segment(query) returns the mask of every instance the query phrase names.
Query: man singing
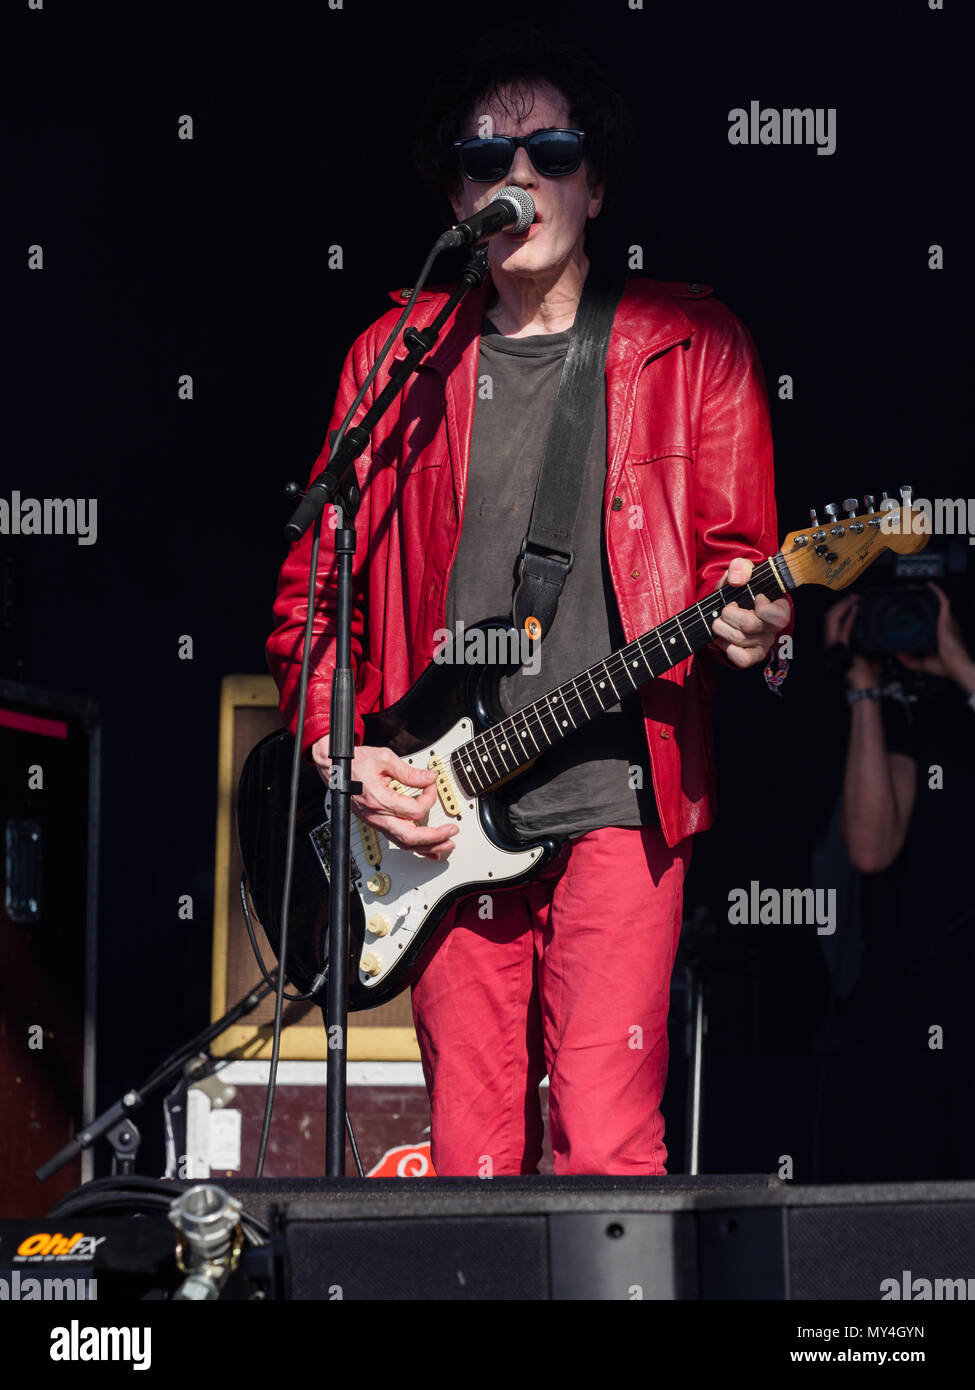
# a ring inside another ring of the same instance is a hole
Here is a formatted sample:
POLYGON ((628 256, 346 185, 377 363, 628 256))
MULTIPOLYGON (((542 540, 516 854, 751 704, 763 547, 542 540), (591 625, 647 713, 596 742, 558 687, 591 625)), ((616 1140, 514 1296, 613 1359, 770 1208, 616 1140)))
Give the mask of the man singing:
MULTIPOLYGON (((543 1144, 538 1084, 546 1074, 555 1173, 650 1175, 666 1171, 661 1101, 666 1077, 668 998, 692 836, 712 825, 715 807, 710 717, 715 660, 739 669, 760 665, 791 616, 790 601, 757 596, 753 610, 729 603, 714 622, 711 646, 648 683, 545 755, 504 789, 511 825, 521 836, 558 835, 566 842, 544 876, 526 885, 460 901, 437 938, 413 991, 414 1018, 431 1102, 433 1158, 438 1174, 488 1176, 536 1172, 543 1144)), ((436 795, 433 772, 416 770, 385 748, 363 746, 362 715, 400 699, 431 661, 443 631, 511 611, 515 563, 528 525, 563 361, 590 267, 585 228, 600 212, 628 137, 625 107, 587 56, 522 36, 484 43, 434 90, 417 142, 421 172, 461 221, 511 184, 532 196, 537 218, 525 232, 496 234, 487 245, 489 276, 458 307, 433 350, 379 425, 360 462, 353 644, 357 697, 354 811, 395 843, 437 860, 451 853, 456 824, 426 825, 436 795), (392 788, 393 779, 422 793, 409 799, 392 788)), ((517 709, 726 583, 742 584, 777 543, 768 403, 754 346, 744 326, 701 285, 629 280, 616 310, 605 366, 605 399, 585 455, 572 565, 535 675, 523 672, 502 682, 507 711, 517 709)), ((307 533, 283 564, 268 651, 285 718, 294 730, 311 538, 307 533)), ((313 662, 302 746, 326 779, 335 618, 335 567, 328 524, 323 527, 313 662)), ((398 314, 393 309, 360 335, 346 359, 331 426, 338 426, 398 314)), ((435 318, 447 292, 423 292, 411 320, 420 329, 435 318)), ((394 352, 371 389, 384 387, 394 352)))

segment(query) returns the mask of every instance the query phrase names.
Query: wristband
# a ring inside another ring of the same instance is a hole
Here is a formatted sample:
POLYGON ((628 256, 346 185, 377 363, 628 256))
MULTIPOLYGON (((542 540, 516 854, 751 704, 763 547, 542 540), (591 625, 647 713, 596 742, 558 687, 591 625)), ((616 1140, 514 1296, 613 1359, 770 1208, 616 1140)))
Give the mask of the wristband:
POLYGON ((847 689, 845 693, 848 706, 852 706, 855 702, 865 699, 874 699, 891 698, 900 702, 907 708, 909 699, 914 699, 906 694, 900 681, 895 680, 882 687, 871 687, 858 690, 847 689))
POLYGON ((852 706, 855 702, 866 699, 877 700, 883 698, 883 691, 877 687, 871 687, 858 690, 847 689, 845 693, 848 706, 852 706))

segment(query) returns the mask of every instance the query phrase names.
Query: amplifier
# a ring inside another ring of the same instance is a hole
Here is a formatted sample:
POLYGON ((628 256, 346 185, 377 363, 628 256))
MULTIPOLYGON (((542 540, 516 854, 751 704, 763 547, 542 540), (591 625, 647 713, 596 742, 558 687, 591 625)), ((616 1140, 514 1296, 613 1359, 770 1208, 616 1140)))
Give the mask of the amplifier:
MULTIPOLYGON (((240 900, 241 865, 235 829, 236 792, 241 769, 249 751, 266 735, 281 728, 277 686, 269 676, 230 675, 222 681, 219 735, 219 757, 211 1009, 211 1021, 216 1021, 261 980, 250 944, 240 900)), ((407 991, 380 1008, 350 1015, 348 1054, 350 1061, 419 1061, 419 1054, 413 1024, 409 995, 407 991)), ((325 1060, 326 1038, 319 1006, 286 1002, 280 1056, 290 1060, 325 1060)), ((216 1055, 255 1060, 270 1059, 274 997, 269 997, 242 1023, 227 1029, 210 1047, 216 1055)), ((261 927, 256 923, 258 941, 269 971, 276 965, 273 954, 261 927)))
POLYGON ((4 1014, 0 1042, 0 1215, 13 1215, 45 1206, 92 1173, 90 1152, 42 1185, 33 1171, 74 1137, 77 1124, 93 1118, 95 1069, 95 948, 99 810, 100 732, 98 709, 91 700, 0 680, 0 832, 3 838, 0 908, 0 975, 4 982, 4 1014))

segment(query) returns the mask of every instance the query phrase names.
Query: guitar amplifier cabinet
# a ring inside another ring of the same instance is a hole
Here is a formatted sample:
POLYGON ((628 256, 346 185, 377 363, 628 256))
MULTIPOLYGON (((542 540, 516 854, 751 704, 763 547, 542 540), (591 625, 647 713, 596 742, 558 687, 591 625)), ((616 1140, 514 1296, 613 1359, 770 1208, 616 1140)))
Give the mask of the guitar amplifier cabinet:
MULTIPOLYGON (((185 1180, 247 1179, 254 1174, 259 1147, 269 1068, 267 1062, 212 1058, 166 1098, 166 1177, 185 1180)), ((431 1176, 434 1171, 430 1153, 430 1115, 428 1099, 419 1062, 350 1062, 348 1069, 347 1106, 364 1172, 404 1178, 431 1176)), ((325 1173, 325 1068, 322 1062, 287 1060, 279 1064, 270 1137, 263 1173, 267 1179, 320 1178, 325 1173)), ((356 1173, 354 1153, 346 1140, 346 1174, 356 1173)))
POLYGON ((95 1057, 95 995, 100 752, 99 710, 91 700, 0 680, 0 833, 2 837, 2 887, 0 891, 0 977, 3 992, 0 1032, 0 1217, 44 1209, 93 1173, 90 1151, 42 1184, 33 1176, 36 1168, 67 1144, 94 1113, 95 1057))
MULTIPOLYGON (((265 736, 281 728, 277 688, 270 676, 230 675, 222 681, 219 733, 219 761, 211 1011, 211 1022, 218 1019, 262 980, 248 938, 239 892, 241 865, 235 828, 235 801, 240 773, 248 753, 265 736)), ((408 991, 387 1004, 349 1016, 348 1053, 350 1061, 419 1061, 408 991)), ((270 1059, 274 996, 269 996, 245 1021, 226 1030, 210 1047, 214 1055, 253 1060, 270 1059)), ((280 1056, 289 1060, 324 1060, 326 1036, 319 1006, 286 1002, 280 1056)), ((258 940, 268 969, 273 970, 276 961, 261 927, 256 923, 258 940)))

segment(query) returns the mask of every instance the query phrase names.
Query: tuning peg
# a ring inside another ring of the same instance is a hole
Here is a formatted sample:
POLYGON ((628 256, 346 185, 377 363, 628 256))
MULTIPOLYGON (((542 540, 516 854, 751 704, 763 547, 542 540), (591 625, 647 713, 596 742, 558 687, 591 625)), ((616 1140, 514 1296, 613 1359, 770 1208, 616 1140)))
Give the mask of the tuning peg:
POLYGON ((913 489, 911 485, 902 485, 899 489, 901 500, 904 507, 910 508, 912 500, 913 489))
POLYGON ((883 512, 893 510, 897 508, 897 504, 885 491, 882 494, 879 510, 883 512))
POLYGON ((827 503, 824 508, 825 514, 831 524, 835 524, 838 518, 838 512, 839 510, 836 504, 832 503, 827 503))
POLYGON ((819 527, 819 522, 816 509, 810 507, 809 512, 810 520, 813 527, 819 527))
POLYGON ((843 501, 842 506, 849 519, 856 518, 858 502, 856 498, 848 498, 843 501))
POLYGON ((864 496, 864 504, 867 512, 872 514, 876 509, 875 496, 868 494, 864 496))

